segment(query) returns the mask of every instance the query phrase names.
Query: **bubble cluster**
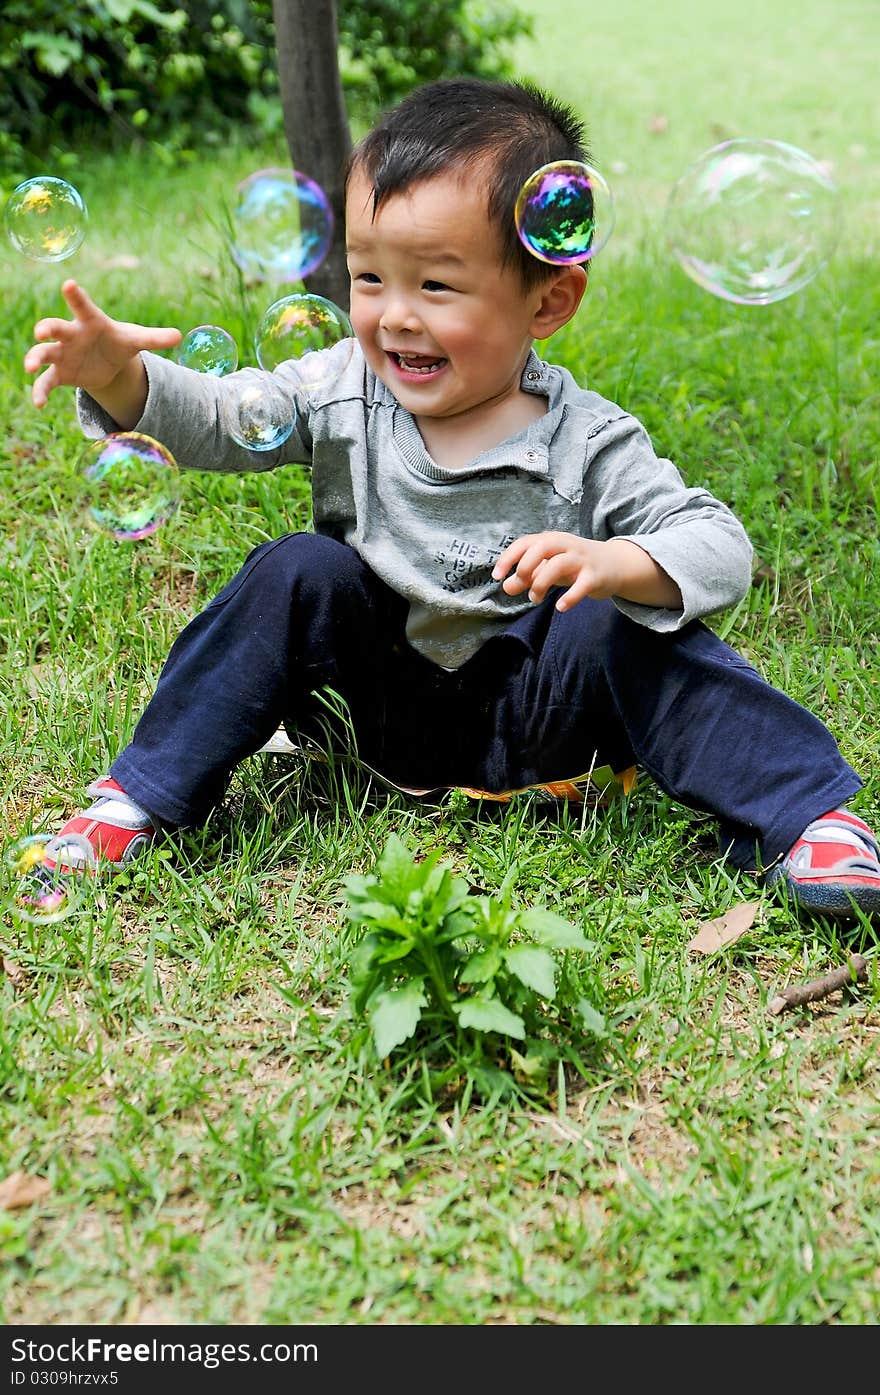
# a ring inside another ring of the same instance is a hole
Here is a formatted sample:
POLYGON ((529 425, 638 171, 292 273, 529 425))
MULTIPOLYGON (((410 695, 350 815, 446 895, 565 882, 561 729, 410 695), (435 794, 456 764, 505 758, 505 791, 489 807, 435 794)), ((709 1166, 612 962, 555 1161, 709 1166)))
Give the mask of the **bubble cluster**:
POLYGON ((80 462, 80 482, 90 518, 97 528, 118 541, 135 541, 153 534, 177 509, 181 496, 180 473, 173 456, 162 444, 145 434, 134 432, 119 432, 87 445, 80 462))
POLYGON ((6 900, 12 913, 20 919, 37 924, 48 924, 62 920, 77 908, 82 898, 85 874, 95 869, 96 863, 94 851, 84 836, 75 832, 60 835, 34 834, 19 839, 6 849, 4 859, 6 900))
POLYGON ((51 176, 37 176, 20 183, 10 194, 4 210, 4 222, 9 239, 16 250, 33 260, 48 262, 59 262, 73 255, 84 242, 88 218, 86 206, 81 195, 75 187, 63 179, 51 176))
POLYGON ((320 185, 300 171, 271 168, 254 173, 238 186, 237 201, 232 213, 233 234, 232 255, 238 266, 254 279, 290 282, 303 279, 315 270, 327 255, 333 235, 333 215, 326 195, 320 185))
POLYGON ((333 302, 315 294, 294 294, 275 301, 262 316, 255 335, 255 350, 258 362, 265 370, 272 371, 282 362, 296 360, 295 368, 302 384, 308 391, 327 386, 344 370, 351 358, 354 346, 353 330, 347 315, 333 302), (320 352, 339 344, 346 340, 343 349, 331 355, 320 352))
POLYGON ((580 263, 592 258, 605 246, 613 229, 615 218, 613 198, 605 179, 587 163, 573 161, 556 161, 540 167, 522 185, 515 208, 515 223, 520 240, 529 252, 542 261, 558 265, 580 263))
POLYGON ((222 376, 235 370, 238 364, 238 350, 234 337, 224 329, 214 325, 200 325, 187 332, 177 349, 177 362, 194 370, 214 376, 222 376))
POLYGON ((260 452, 274 450, 286 441, 294 429, 296 417, 295 407, 288 395, 273 378, 254 376, 245 377, 224 400, 223 412, 227 431, 237 443, 249 450, 260 452))
POLYGON ((736 304, 768 305, 796 293, 814 279, 831 255, 840 228, 836 187, 824 167, 802 150, 775 140, 732 139, 705 151, 685 172, 671 190, 666 210, 666 233, 671 249, 687 275, 709 293, 736 304))

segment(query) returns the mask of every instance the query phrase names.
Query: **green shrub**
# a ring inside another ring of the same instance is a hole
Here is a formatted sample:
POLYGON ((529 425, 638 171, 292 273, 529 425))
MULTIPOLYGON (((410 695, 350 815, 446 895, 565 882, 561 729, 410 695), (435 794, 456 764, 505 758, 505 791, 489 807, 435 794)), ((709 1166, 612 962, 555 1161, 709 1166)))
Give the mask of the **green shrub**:
POLYGON ((459 0, 368 0, 343 0, 339 7, 340 67, 350 113, 368 122, 376 111, 393 105, 417 84, 443 77, 470 75, 494 78, 510 75, 507 48, 518 36, 532 34, 531 18, 508 3, 482 4, 459 0))
POLYGON ((498 896, 472 893, 433 852, 419 861, 396 835, 391 836, 370 875, 351 874, 344 879, 349 918, 359 932, 349 957, 349 983, 352 1009, 368 1026, 375 1054, 382 1059, 411 1043, 424 1061, 446 1058, 437 1079, 468 1078, 481 1089, 545 1093, 553 1078, 551 1069, 578 1060, 575 1041, 600 1041, 607 1031, 604 1017, 583 994, 577 975, 565 975, 561 993, 559 979, 567 952, 581 957, 593 948, 579 928, 543 906, 520 908, 512 905, 507 881, 498 896))
MULTIPOLYGON (((264 0, 188 1, 174 8, 167 0, 8 0, 0 12, 0 166, 9 169, 27 153, 45 160, 47 150, 64 142, 150 139, 171 149, 222 140, 234 128, 273 134, 281 128, 272 7, 264 0)), ((340 68, 352 115, 367 121, 376 109, 392 104, 419 81, 466 72, 493 77, 508 70, 502 48, 519 34, 530 32, 530 20, 509 3, 486 5, 457 0, 346 0, 339 6, 340 68)))
POLYGON ((50 145, 86 139, 111 144, 114 137, 129 141, 140 136, 180 147, 251 120, 251 94, 271 94, 278 90, 267 7, 228 0, 220 6, 194 1, 173 9, 165 0, 96 0, 9 0, 0 14, 0 128, 28 152, 43 154, 50 145))

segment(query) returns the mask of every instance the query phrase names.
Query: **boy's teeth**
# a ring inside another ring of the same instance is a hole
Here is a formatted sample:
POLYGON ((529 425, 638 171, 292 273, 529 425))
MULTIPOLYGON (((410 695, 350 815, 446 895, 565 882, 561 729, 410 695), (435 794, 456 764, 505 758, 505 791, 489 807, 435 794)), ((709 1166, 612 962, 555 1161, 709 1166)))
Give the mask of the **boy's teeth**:
POLYGON ((444 361, 442 358, 429 358, 425 355, 412 355, 398 354, 397 357, 400 364, 409 370, 414 371, 431 371, 444 361))

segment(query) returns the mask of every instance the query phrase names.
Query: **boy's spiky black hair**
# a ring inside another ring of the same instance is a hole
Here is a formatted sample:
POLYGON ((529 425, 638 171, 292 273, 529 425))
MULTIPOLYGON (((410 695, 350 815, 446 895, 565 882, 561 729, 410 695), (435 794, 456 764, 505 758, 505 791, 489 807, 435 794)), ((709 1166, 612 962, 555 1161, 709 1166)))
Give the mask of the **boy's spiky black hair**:
POLYGON ((556 269, 528 252, 517 235, 514 212, 523 183, 541 166, 564 159, 589 163, 583 126, 570 108, 527 80, 503 82, 466 78, 439 79, 414 90, 382 118, 352 150, 345 171, 346 186, 353 171, 362 171, 373 187, 373 215, 388 198, 436 175, 463 170, 485 181, 488 218, 499 234, 503 265, 514 265, 526 290, 538 285, 556 269))

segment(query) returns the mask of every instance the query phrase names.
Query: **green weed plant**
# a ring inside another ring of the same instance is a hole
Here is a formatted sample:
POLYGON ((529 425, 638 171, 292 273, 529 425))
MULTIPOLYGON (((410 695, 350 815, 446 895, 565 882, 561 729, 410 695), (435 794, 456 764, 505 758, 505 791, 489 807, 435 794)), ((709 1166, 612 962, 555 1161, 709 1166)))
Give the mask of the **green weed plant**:
POLYGON ((384 1058, 415 1035, 432 1047, 434 1055, 444 1045, 453 1059, 446 1079, 458 1074, 496 1088, 500 1072, 546 1087, 549 1065, 564 1058, 563 1046, 551 1034, 564 1028, 566 1013, 579 1015, 583 1025, 604 1029, 602 1016, 583 998, 563 1004, 551 1020, 547 1011, 557 997, 557 955, 592 948, 580 929, 547 907, 520 908, 511 904, 511 878, 505 879, 497 895, 475 895, 435 851, 419 861, 396 835, 391 836, 370 875, 351 874, 344 879, 351 921, 363 932, 352 949, 350 978, 354 1011, 368 1020, 377 1057, 384 1058))

